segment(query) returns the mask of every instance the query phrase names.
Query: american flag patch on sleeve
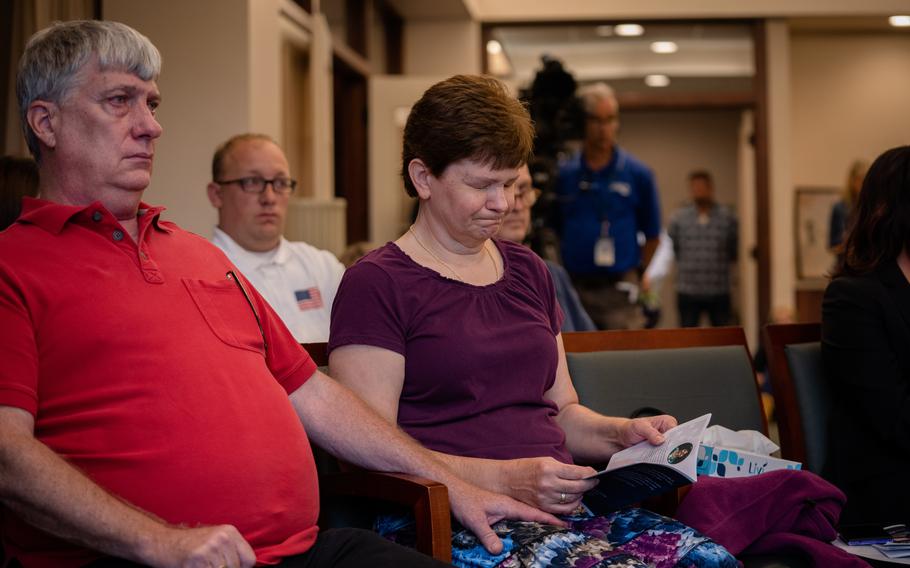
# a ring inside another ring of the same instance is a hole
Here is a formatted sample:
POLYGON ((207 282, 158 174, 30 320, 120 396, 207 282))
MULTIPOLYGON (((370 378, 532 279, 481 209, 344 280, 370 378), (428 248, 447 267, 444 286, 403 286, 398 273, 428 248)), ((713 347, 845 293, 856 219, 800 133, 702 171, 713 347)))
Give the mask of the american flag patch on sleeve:
POLYGON ((323 303, 320 291, 317 287, 312 287, 307 289, 295 291, 295 296, 299 310, 304 311, 323 307, 323 303))

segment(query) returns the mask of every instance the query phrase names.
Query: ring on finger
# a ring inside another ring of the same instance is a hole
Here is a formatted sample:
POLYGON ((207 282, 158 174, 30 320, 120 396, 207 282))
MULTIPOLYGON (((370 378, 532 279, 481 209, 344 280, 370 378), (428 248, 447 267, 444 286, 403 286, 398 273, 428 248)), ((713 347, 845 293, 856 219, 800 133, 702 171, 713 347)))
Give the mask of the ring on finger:
POLYGON ((567 496, 565 492, 561 492, 559 496, 559 504, 565 504, 567 501, 567 496))

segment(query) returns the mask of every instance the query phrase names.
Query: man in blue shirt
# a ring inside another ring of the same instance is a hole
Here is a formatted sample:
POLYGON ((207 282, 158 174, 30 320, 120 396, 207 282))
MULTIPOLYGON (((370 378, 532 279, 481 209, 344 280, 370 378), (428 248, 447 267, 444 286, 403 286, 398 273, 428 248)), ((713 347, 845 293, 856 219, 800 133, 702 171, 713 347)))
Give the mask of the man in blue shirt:
POLYGON ((571 275, 583 304, 600 329, 621 329, 641 327, 642 316, 637 304, 640 266, 647 265, 657 245, 660 229, 660 214, 658 192, 650 168, 614 144, 618 127, 618 103, 612 89, 604 83, 597 83, 579 91, 586 114, 585 136, 583 150, 561 166, 557 185, 562 256, 564 265, 571 275), (639 244, 638 233, 645 236, 644 245, 639 244))

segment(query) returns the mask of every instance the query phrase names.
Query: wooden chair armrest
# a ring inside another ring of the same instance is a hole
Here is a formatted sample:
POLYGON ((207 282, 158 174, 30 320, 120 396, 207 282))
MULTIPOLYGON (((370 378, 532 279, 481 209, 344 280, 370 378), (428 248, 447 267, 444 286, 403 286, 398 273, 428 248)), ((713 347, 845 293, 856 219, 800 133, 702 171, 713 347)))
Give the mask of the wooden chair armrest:
POLYGON ((451 520, 447 489, 445 484, 411 475, 399 473, 387 473, 360 470, 321 475, 319 480, 322 491, 327 495, 357 497, 381 500, 411 507, 416 521, 416 549, 446 563, 451 563, 451 520))

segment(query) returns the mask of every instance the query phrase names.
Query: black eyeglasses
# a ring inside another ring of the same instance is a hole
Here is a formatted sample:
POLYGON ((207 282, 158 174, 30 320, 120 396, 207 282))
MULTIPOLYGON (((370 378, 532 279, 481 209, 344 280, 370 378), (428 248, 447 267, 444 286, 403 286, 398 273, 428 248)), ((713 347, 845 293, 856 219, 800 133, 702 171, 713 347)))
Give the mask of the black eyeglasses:
POLYGON ((297 181, 293 179, 277 177, 269 180, 259 176, 250 176, 229 180, 215 181, 218 185, 236 184, 240 186, 241 190, 247 193, 251 193, 260 194, 264 192, 267 185, 271 185, 273 190, 276 194, 287 195, 293 193, 297 185, 297 181))

